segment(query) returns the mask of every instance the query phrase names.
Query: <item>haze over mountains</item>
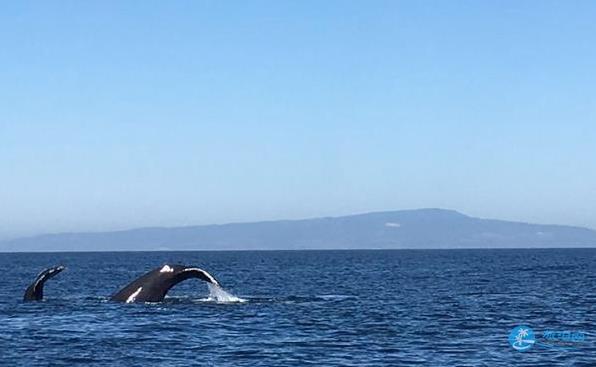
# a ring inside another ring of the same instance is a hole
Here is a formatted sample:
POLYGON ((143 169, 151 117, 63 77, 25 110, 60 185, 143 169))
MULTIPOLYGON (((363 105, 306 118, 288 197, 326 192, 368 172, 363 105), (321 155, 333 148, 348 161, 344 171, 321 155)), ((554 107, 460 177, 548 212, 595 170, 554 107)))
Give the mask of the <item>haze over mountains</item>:
POLYGON ((455 211, 439 209, 420 209, 371 213, 337 217, 332 217, 298 220, 287 220, 164 228, 142 228, 123 231, 89 233, 71 233, 49 234, 0 242, 0 251, 12 252, 29 251, 110 251, 175 250, 256 250, 301 249, 395 249, 508 248, 596 247, 596 231, 585 228, 556 225, 541 225, 470 217, 455 211))

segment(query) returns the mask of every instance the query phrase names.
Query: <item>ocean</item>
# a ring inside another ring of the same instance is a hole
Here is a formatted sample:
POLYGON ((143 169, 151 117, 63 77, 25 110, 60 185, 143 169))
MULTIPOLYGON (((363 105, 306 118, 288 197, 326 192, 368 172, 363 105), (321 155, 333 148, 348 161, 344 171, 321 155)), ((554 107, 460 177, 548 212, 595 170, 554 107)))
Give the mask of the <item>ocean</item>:
POLYGON ((171 252, 53 253, 0 253, 0 365, 5 366, 312 366, 494 366, 505 365, 596 366, 596 249, 523 250, 403 250, 171 252), (215 276, 229 293, 241 298, 245 302, 216 302, 205 283, 193 278, 172 289, 162 304, 121 304, 108 301, 108 297, 140 275, 167 262, 201 267, 215 276), (63 263, 68 269, 46 283, 44 302, 23 303, 22 299, 25 289, 43 268, 63 263), (510 333, 520 324, 532 329, 534 339, 525 351, 517 351, 511 344, 510 333), (582 335, 571 341, 564 335, 582 335), (546 337, 546 331, 560 332, 546 337))

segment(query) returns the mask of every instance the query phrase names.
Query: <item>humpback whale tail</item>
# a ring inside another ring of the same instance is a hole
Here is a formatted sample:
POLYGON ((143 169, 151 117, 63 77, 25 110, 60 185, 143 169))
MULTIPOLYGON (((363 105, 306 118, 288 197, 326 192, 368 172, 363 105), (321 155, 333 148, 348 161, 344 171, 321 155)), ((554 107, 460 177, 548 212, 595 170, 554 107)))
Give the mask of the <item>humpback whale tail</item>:
POLYGON ((66 268, 63 266, 58 266, 50 268, 44 270, 37 276, 35 280, 27 289, 24 296, 24 301, 38 301, 43 299, 43 290, 45 282, 56 275, 63 271, 66 268))
POLYGON ((172 287, 185 280, 192 278, 197 278, 219 287, 219 282, 210 274, 202 269, 180 265, 166 265, 162 267, 154 269, 127 285, 111 297, 111 301, 116 301, 129 303, 138 302, 161 302, 172 287))

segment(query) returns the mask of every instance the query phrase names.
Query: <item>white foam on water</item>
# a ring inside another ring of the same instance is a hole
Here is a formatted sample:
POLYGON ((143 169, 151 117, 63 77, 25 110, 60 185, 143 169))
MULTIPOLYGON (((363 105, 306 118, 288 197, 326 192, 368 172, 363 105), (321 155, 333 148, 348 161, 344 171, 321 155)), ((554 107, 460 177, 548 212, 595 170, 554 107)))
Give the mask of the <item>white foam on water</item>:
POLYGON ((241 298, 233 295, 229 293, 219 286, 208 282, 209 294, 208 301, 214 301, 218 303, 240 303, 248 301, 241 298))
POLYGON ((325 300, 343 300, 352 298, 356 298, 354 296, 344 295, 336 295, 332 294, 330 295, 320 295, 316 297, 318 297, 325 300))

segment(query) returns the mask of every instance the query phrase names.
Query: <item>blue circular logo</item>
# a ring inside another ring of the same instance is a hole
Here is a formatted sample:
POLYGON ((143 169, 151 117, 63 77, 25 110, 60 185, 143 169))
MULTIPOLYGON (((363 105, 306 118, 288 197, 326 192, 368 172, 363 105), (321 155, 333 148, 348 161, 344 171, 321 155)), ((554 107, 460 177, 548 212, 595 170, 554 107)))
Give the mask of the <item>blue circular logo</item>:
POLYGON ((533 331, 529 326, 521 325, 516 327, 510 332, 508 340, 510 345, 515 349, 519 351, 526 351, 532 348, 535 343, 535 336, 533 331))

